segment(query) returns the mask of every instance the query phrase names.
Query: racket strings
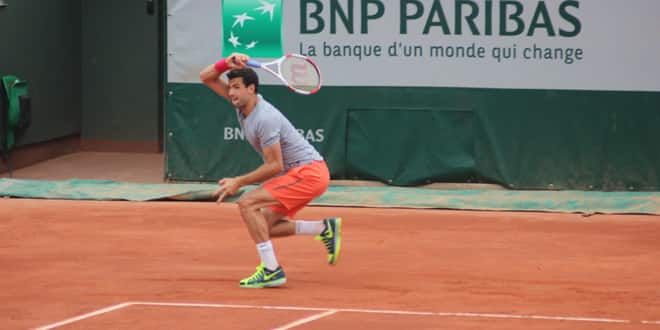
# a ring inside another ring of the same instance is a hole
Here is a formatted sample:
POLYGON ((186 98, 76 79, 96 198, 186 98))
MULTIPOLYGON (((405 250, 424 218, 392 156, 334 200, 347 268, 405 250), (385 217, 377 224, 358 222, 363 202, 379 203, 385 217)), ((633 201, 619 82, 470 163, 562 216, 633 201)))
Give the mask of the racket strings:
POLYGON ((315 65, 309 61, 303 58, 293 57, 288 57, 281 64, 281 73, 284 78, 292 88, 307 92, 311 92, 319 88, 321 81, 320 73, 315 65))

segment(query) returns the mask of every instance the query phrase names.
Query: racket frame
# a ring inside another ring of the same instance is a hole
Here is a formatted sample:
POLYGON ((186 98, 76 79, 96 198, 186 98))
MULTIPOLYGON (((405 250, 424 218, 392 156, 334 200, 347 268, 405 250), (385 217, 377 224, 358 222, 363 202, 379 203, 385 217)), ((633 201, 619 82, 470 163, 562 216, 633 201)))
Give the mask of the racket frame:
POLYGON ((294 92, 305 95, 309 95, 314 94, 319 91, 322 85, 322 79, 320 70, 314 61, 308 57, 298 54, 293 53, 289 53, 273 61, 262 63, 256 60, 249 59, 246 64, 253 68, 259 68, 264 70, 270 73, 276 77, 284 84, 290 89, 294 92), (299 58, 310 62, 316 71, 319 77, 319 82, 315 89, 308 91, 303 90, 292 87, 290 83, 282 76, 281 72, 281 68, 282 64, 286 59, 291 57, 299 58), (277 71, 271 69, 271 66, 276 66, 277 71))

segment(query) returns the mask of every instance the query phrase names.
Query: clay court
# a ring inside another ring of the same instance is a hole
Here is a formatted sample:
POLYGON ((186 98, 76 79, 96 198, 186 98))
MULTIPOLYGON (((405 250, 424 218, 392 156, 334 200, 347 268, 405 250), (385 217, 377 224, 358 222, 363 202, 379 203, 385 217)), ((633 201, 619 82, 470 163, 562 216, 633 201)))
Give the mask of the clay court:
POLYGON ((393 209, 312 207, 301 212, 300 218, 318 218, 340 214, 345 220, 343 254, 337 267, 326 266, 323 247, 308 236, 279 240, 274 244, 289 281, 285 287, 276 289, 240 289, 237 281, 252 271, 259 260, 234 204, 171 202, 149 203, 0 199, 0 209, 12 211, 0 221, 0 256, 3 328, 78 329, 173 329, 313 329, 362 328, 397 329, 660 329, 660 223, 656 216, 559 214, 523 212, 487 212, 393 209))
POLYGON ((298 330, 501 329, 660 330, 660 45, 658 41, 660 1, 506 1, 401 0, 397 1, 275 0, 0 0, 0 24, 4 45, 0 63, 0 329, 293 329, 298 330), (310 234, 278 239, 267 236, 262 220, 251 212, 269 202, 310 201, 294 220, 317 220, 296 224, 296 232, 310 234), (268 194, 250 189, 281 174, 287 181, 268 194), (322 159, 328 164, 331 183, 324 193, 326 174, 304 174, 322 159), (270 289, 246 289, 239 286, 282 285, 278 264, 286 271, 286 285, 270 289), (217 205, 218 182, 229 192, 241 191, 217 205), (341 253, 337 264, 331 266, 338 244, 337 223, 341 223, 341 253), (236 203, 243 193, 243 206, 243 220, 236 203), (341 216, 342 222, 318 220, 341 216))

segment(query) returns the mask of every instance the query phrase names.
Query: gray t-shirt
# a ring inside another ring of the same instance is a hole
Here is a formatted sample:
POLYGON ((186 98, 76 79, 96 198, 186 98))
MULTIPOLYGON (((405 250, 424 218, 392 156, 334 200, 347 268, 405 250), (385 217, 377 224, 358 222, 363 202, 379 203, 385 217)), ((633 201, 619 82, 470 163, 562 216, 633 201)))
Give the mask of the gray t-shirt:
POLYGON ((287 118, 276 108, 268 102, 259 94, 257 103, 253 111, 245 118, 237 108, 237 114, 238 120, 247 140, 257 152, 263 158, 262 148, 272 145, 279 142, 281 147, 284 166, 284 171, 294 167, 310 163, 317 160, 323 160, 323 158, 307 140, 298 132, 287 118))

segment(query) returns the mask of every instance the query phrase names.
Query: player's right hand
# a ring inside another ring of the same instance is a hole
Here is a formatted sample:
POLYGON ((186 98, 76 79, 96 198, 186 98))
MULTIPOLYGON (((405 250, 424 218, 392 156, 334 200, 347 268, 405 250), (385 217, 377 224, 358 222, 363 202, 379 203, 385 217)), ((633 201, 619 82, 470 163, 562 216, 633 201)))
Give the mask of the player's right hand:
POLYGON ((249 56, 241 53, 232 53, 227 59, 226 61, 230 69, 241 69, 245 67, 248 60, 249 60, 249 56))

